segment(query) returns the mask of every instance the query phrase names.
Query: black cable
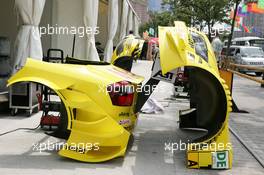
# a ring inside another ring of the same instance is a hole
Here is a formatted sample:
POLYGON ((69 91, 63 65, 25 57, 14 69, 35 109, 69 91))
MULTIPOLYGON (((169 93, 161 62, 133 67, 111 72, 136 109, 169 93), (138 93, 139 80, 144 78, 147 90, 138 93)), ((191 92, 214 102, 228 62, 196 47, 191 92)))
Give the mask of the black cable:
POLYGON ((0 137, 4 135, 8 134, 21 130, 28 130, 32 131, 36 130, 40 127, 40 123, 37 127, 33 128, 19 128, 5 132, 0 134, 0 137))

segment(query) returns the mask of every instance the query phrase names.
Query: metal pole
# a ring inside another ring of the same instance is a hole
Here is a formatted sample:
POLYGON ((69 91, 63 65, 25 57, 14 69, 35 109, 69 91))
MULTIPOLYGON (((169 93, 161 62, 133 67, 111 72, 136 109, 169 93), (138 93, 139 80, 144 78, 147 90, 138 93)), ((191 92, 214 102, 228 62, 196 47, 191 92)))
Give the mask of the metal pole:
MULTIPOLYGON (((227 56, 226 59, 228 60, 225 60, 225 66, 224 64, 225 69, 228 69, 229 67, 230 62, 229 57, 231 43, 233 36, 234 29, 236 16, 237 15, 238 7, 240 0, 236 0, 236 4, 234 14, 232 21, 231 32, 228 39, 228 44, 226 54, 227 52, 227 56)), ((235 100, 232 100, 233 106, 232 108, 234 112, 242 112, 238 107, 234 101, 235 100)), ((231 83, 231 87, 230 92, 231 90, 231 94, 232 96, 233 84, 234 77, 232 73, 231 83)))
MULTIPOLYGON (((262 79, 264 82, 264 71, 262 74, 262 79)), ((264 84, 261 84, 261 87, 264 88, 264 84)))
POLYGON ((231 32, 228 39, 227 55, 227 58, 229 56, 229 52, 231 44, 231 43, 233 36, 234 29, 236 16, 237 16, 238 7, 240 0, 236 0, 236 4, 234 14, 232 21, 231 32))
POLYGON ((232 73, 244 78, 254 81, 258 83, 263 84, 264 82, 264 81, 254 77, 241 73, 238 72, 230 69, 228 69, 229 72, 233 72, 232 73))
POLYGON ((72 54, 72 58, 74 58, 75 50, 76 39, 76 35, 74 35, 73 41, 72 54))

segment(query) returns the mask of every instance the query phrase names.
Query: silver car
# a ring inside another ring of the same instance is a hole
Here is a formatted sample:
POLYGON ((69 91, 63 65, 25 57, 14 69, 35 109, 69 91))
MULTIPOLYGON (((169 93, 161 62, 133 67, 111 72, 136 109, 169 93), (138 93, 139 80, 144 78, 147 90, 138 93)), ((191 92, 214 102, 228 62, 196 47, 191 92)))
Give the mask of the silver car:
MULTIPOLYGON (((243 46, 231 46, 230 49, 230 53, 229 55, 231 59, 232 59, 234 63, 243 65, 247 65, 251 66, 264 68, 264 52, 261 47, 243 46)), ((255 72, 256 75, 259 76, 263 73, 257 70, 251 70, 243 68, 239 68, 239 71, 245 73, 255 72)), ((222 52, 222 56, 225 56, 226 54, 226 48, 225 46, 222 52)))

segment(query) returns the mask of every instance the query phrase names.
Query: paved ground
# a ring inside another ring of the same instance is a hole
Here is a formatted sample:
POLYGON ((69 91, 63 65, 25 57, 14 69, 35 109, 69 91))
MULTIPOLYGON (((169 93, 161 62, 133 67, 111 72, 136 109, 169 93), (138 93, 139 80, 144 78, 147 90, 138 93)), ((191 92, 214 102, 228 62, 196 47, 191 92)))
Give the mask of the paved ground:
MULTIPOLYGON (((45 150, 41 153, 34 149, 34 144, 41 143, 48 143, 52 146, 54 143, 61 142, 61 140, 55 139, 44 134, 41 130, 33 131, 19 131, 0 137, 0 175, 10 175, 14 174, 19 175, 36 175, 40 174, 47 175, 70 175, 75 174, 82 175, 148 175, 201 174, 214 174, 225 175, 238 174, 242 175, 251 174, 264 174, 264 170, 232 135, 231 140, 233 144, 234 152, 233 168, 230 170, 223 170, 219 171, 213 170, 191 170, 186 168, 185 161, 185 151, 176 151, 173 154, 164 150, 164 144, 170 142, 186 141, 194 137, 193 133, 189 132, 185 132, 178 129, 178 119, 177 110, 187 108, 189 102, 185 100, 171 100, 172 88, 170 84, 162 83, 159 86, 167 90, 153 94, 153 97, 159 101, 165 108, 165 112, 161 114, 149 115, 151 114, 141 114, 134 135, 134 141, 125 158, 118 158, 104 163, 94 164, 82 163, 62 158, 56 154, 56 150, 45 150)), ((263 105, 264 89, 260 89, 257 84, 236 77, 235 80, 234 98, 238 106, 243 109, 248 110, 251 114, 232 114, 230 118, 230 124, 237 132, 243 138, 250 144, 262 158, 264 154, 262 144, 264 144, 263 133, 264 124, 263 105)), ((0 116, 0 133, 19 127, 33 127, 37 126, 40 118, 40 113, 28 118, 22 116, 12 117, 2 114, 0 116)))
POLYGON ((235 131, 254 152, 262 161, 264 164, 264 139, 263 135, 264 131, 264 88, 252 81, 243 79, 244 78, 235 77, 233 93, 233 98, 238 107, 242 110, 249 112, 248 114, 232 113, 230 120, 230 125, 235 131))

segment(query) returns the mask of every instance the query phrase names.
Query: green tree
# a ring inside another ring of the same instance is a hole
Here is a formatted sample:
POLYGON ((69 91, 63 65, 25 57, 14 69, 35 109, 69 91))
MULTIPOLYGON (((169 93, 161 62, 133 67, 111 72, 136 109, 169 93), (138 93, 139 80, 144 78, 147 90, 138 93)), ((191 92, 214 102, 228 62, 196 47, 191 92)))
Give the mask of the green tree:
POLYGON ((163 0, 163 1, 162 5, 168 7, 168 8, 175 17, 179 20, 185 19, 184 21, 188 24, 186 25, 199 26, 202 30, 206 25, 208 28, 208 36, 210 41, 211 39, 211 32, 212 28, 216 22, 223 22, 230 23, 230 21, 228 17, 230 11, 234 4, 234 0, 163 0))
POLYGON ((149 22, 146 23, 141 25, 139 31, 141 34, 146 31, 149 31, 150 28, 153 28, 156 35, 158 32, 158 26, 173 26, 173 24, 176 19, 169 11, 165 11, 163 12, 150 12, 150 18, 149 22))

